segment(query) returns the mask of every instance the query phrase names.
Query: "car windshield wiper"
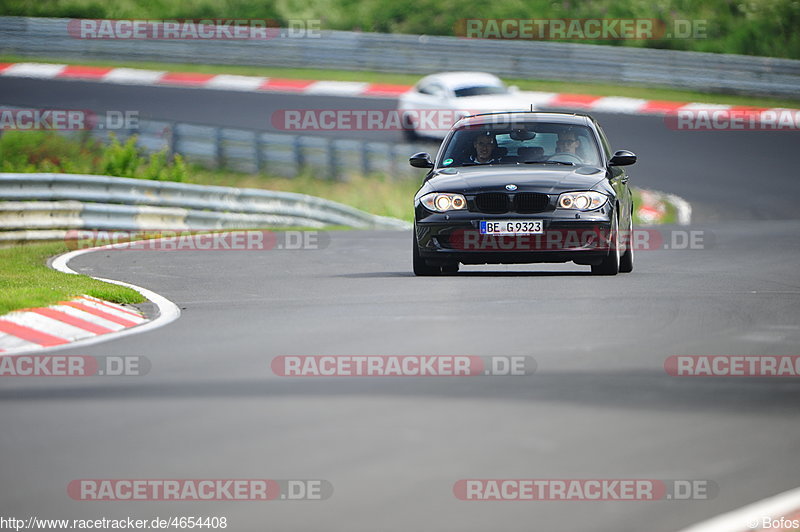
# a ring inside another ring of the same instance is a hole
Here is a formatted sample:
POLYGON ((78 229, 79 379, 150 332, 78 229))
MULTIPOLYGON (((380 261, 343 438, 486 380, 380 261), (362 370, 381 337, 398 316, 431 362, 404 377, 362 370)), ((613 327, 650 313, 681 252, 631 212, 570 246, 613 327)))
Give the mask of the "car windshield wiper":
POLYGON ((559 161, 524 161, 524 164, 555 164, 562 165, 575 166, 576 163, 571 162, 559 161))

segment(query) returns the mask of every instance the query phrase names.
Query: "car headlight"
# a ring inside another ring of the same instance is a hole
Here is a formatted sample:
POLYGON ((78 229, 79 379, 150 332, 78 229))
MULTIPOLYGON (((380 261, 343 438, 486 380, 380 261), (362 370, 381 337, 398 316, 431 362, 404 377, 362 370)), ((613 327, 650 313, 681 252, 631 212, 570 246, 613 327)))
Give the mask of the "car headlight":
POLYGON ((423 206, 429 210, 436 212, 444 212, 452 210, 462 210, 466 209, 467 202, 463 195, 454 193, 434 193, 436 192, 427 194, 420 199, 423 206))
POLYGON ((608 199, 606 195, 598 192, 590 191, 583 191, 579 192, 562 193, 558 199, 558 208, 587 211, 596 209, 604 205, 608 199))

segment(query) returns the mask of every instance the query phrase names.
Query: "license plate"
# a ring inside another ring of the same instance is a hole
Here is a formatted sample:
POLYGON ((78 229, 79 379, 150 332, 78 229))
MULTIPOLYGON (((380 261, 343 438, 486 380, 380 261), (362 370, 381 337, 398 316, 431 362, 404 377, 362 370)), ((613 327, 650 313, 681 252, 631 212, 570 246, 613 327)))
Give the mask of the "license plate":
POLYGON ((502 220, 490 221, 482 220, 480 223, 480 234, 514 235, 523 234, 539 234, 543 233, 543 220, 502 220))

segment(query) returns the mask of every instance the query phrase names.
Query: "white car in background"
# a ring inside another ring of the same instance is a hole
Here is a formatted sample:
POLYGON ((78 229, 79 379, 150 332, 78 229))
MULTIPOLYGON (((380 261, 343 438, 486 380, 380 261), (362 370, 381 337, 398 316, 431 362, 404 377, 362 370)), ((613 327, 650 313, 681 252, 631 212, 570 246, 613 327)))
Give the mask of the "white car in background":
POLYGON ((497 77, 491 74, 482 72, 444 72, 430 75, 422 79, 409 91, 400 96, 398 106, 399 114, 403 117, 404 131, 407 140, 413 140, 420 137, 443 139, 454 122, 464 116, 478 113, 502 111, 530 111, 534 110, 531 102, 514 86, 508 87, 497 77))

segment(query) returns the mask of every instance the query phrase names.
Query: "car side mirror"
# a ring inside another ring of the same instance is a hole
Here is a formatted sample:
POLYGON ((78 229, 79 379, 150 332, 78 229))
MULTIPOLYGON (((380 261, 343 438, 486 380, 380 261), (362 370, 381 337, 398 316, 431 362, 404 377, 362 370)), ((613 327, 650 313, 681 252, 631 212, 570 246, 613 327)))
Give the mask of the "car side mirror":
POLYGON ((609 166, 625 166, 634 164, 637 160, 637 156, 633 153, 629 151, 625 150, 620 150, 615 152, 613 156, 609 161, 609 166))
POLYGON ((424 152, 420 152, 411 156, 409 160, 409 164, 413 167, 418 168, 431 168, 434 166, 432 162, 428 153, 424 152))

